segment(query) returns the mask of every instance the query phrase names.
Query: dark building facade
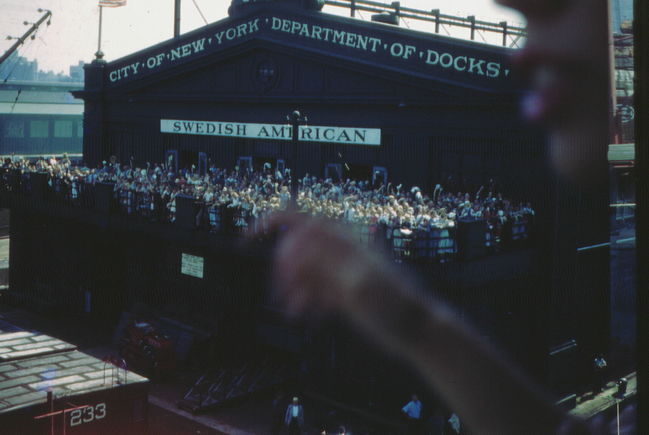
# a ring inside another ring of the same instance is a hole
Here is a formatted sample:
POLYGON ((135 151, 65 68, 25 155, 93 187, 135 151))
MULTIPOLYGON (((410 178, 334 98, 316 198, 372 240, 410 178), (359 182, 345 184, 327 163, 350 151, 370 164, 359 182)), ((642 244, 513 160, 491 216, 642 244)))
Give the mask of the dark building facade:
MULTIPOLYGON (((317 1, 302 9, 288 2, 258 2, 233 8, 231 17, 107 64, 99 60, 85 66, 85 89, 74 94, 85 101, 83 150, 85 162, 92 166, 114 155, 123 163, 169 162, 170 155, 182 167, 208 160, 226 169, 238 164, 284 164, 295 172, 366 180, 379 167, 386 171, 391 182, 430 189, 439 182, 449 191, 473 192, 491 180, 514 201, 531 200, 537 212, 535 244, 521 251, 456 263, 412 265, 423 281, 484 327, 484 334, 503 344, 535 376, 562 397, 586 385, 593 355, 606 351, 608 336, 608 254, 606 152, 589 188, 566 185, 551 166, 544 134, 524 124, 517 111, 522 87, 512 72, 508 49, 413 31, 390 25, 349 19, 318 12, 317 1), (295 109, 308 118, 295 131, 286 119, 295 109)), ((154 307, 167 314, 198 322, 229 345, 262 341, 302 355, 320 381, 334 375, 343 384, 364 386, 390 377, 385 368, 399 365, 371 363, 375 355, 339 326, 311 333, 284 322, 266 296, 267 250, 243 249, 234 241, 170 226, 137 223, 113 216, 23 201, 4 195, 18 223, 12 226, 10 283, 15 300, 82 311, 88 292, 92 293, 93 312, 113 322, 136 303, 154 307), (200 278, 182 273, 183 253, 202 258, 200 278), (42 243, 63 247, 55 258, 40 250, 42 243), (33 272, 33 261, 45 265, 33 272)), ((591 152, 587 144, 575 144, 575 152, 591 152)))
POLYGON ((451 176, 472 191, 486 178, 496 175, 504 165, 512 169, 502 182, 516 187, 514 180, 535 169, 542 142, 539 135, 529 134, 517 115, 517 87, 511 75, 508 49, 461 41, 376 23, 369 23, 268 3, 241 10, 233 17, 108 64, 97 63, 87 66, 86 89, 82 95, 86 103, 84 154, 91 165, 115 154, 122 163, 132 156, 136 162, 162 161, 168 151, 177 152, 181 167, 196 163, 201 152, 221 167, 234 167, 240 157, 252 157, 254 162, 284 159, 289 167, 295 151, 285 117, 297 108, 308 120, 297 150, 296 172, 324 175, 327 165, 349 166, 352 178, 367 178, 374 166, 387 168, 389 179, 407 185, 429 186, 451 176), (338 131, 319 129, 324 136, 317 140, 317 130, 309 125, 355 129, 350 131, 380 130, 379 142, 369 145, 338 131), (244 131, 244 124, 269 125, 268 130, 244 131), (208 125, 187 121, 211 121, 208 125))

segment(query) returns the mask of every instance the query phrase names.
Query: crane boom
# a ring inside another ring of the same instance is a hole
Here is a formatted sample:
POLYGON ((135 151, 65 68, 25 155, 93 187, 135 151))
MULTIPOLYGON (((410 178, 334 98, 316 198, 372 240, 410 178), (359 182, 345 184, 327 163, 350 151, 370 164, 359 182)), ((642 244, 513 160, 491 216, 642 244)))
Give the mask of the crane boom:
MULTIPOLYGON (((17 39, 15 43, 0 57, 0 65, 15 51, 16 51, 19 46, 24 43, 24 42, 32 33, 36 31, 41 24, 52 16, 52 12, 46 9, 43 17, 42 17, 27 30, 24 35, 17 39)), ((49 20, 48 23, 49 26, 49 20)))

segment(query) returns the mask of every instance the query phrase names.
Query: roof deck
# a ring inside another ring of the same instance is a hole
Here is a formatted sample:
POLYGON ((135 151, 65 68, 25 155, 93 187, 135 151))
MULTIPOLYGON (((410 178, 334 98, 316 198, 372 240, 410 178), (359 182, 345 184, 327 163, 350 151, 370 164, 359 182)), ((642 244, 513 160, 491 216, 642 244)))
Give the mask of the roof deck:
POLYGON ((26 331, 16 331, 18 332, 0 333, 0 415, 21 408, 47 402, 47 391, 52 391, 55 397, 69 397, 96 391, 112 389, 117 386, 148 382, 146 378, 124 369, 119 369, 119 375, 116 374, 118 369, 109 363, 79 351, 74 345, 41 333, 26 331))

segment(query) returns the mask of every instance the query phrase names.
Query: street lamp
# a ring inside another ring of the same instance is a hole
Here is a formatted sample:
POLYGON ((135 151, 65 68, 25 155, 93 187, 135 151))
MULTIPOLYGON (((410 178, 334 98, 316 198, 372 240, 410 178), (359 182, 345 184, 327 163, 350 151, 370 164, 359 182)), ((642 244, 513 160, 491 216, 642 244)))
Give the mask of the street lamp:
POLYGON ((291 114, 287 115, 286 119, 290 124, 292 128, 292 144, 293 146, 291 162, 291 204, 295 210, 297 207, 297 199, 298 193, 297 174, 298 176, 297 165, 298 160, 297 155, 299 136, 299 125, 308 123, 308 118, 301 114, 299 110, 294 110, 291 114))

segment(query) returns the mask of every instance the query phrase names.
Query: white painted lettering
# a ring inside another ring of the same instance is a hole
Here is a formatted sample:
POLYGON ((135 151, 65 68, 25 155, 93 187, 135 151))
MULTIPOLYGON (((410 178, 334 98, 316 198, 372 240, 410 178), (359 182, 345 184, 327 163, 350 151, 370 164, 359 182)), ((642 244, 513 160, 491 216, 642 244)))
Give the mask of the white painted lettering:
POLYGON ((407 45, 406 44, 405 49, 403 56, 404 59, 409 59, 410 56, 417 51, 415 47, 411 45, 407 45))
POLYGON ((243 23, 239 25, 238 25, 236 29, 237 29, 237 37, 241 37, 247 34, 248 23, 243 23))
POLYGON ((466 69, 467 61, 467 57, 465 56, 459 56, 455 58, 454 63, 454 69, 458 71, 465 71, 466 69), (461 66, 459 65, 459 61, 463 61, 463 66, 461 66))
POLYGON ((391 45, 390 50, 391 55, 395 57, 401 57, 404 51, 404 49, 403 45, 397 42, 391 45))
POLYGON ((345 40, 345 45, 349 47, 356 47, 357 43, 357 35, 354 33, 347 33, 346 42, 345 40))
POLYGON ((120 79, 118 77, 117 75, 117 72, 118 71, 114 70, 109 73, 109 80, 112 82, 114 82, 120 79))
POLYGON ((321 34, 323 29, 319 26, 315 25, 311 27, 313 28, 312 29, 311 38, 321 40, 322 38, 321 34))
POLYGON ((431 65, 435 65, 438 63, 439 59, 439 54, 437 51, 428 49, 430 50, 427 50, 427 56, 426 63, 431 65))
MULTIPOLYGON (((178 49, 171 49, 171 59, 172 61, 183 56, 181 56, 180 48, 176 48, 178 49)), ((149 60, 147 60, 147 65, 150 69, 149 61, 153 58, 149 58, 149 60)), ((155 63, 155 59, 153 57, 154 61, 155 63)))
POLYGON ((499 63, 495 62, 488 62, 486 68, 487 66, 487 76, 495 78, 500 76, 500 69, 501 65, 499 63))
POLYGON ((346 32, 342 31, 334 30, 334 34, 332 40, 333 43, 341 44, 341 46, 344 42, 344 40, 346 32))
POLYGON ((371 50, 372 52, 376 52, 377 45, 381 46, 380 45, 381 43, 381 39, 372 37, 372 38, 369 39, 372 44, 372 48, 371 50))
POLYGON ((205 38, 201 38, 201 39, 192 42, 192 44, 194 53, 199 52, 204 50, 205 38))
POLYGON ((368 37, 363 35, 357 35, 358 37, 357 48, 367 51, 367 49, 368 37))
POLYGON ((250 21, 248 24, 248 33, 252 33, 258 31, 259 31, 259 18, 258 18, 253 21, 250 21))
POLYGON ((282 20, 276 17, 272 17, 271 28, 271 30, 280 30, 282 25, 282 20))
POLYGON ((482 69, 482 66, 485 62, 485 60, 476 60, 475 58, 471 58, 469 59, 470 63, 468 72, 473 74, 475 69, 479 75, 484 75, 484 73, 482 69))
POLYGON ((443 53, 439 58, 439 62, 441 66, 445 68, 449 68, 453 63, 453 57, 451 54, 447 53, 443 53))

